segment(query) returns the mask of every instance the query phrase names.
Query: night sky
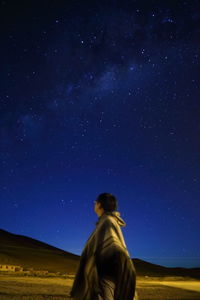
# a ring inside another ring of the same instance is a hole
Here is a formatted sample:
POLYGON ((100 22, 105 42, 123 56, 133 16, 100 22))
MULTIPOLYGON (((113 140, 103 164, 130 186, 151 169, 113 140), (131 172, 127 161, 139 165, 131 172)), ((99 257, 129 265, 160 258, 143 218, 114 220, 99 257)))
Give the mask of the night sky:
POLYGON ((200 1, 179 1, 174 0, 122 1, 106 0, 80 1, 8 1, 0 1, 1 37, 0 58, 1 62, 0 115, 0 228, 18 234, 29 236, 70 252, 80 255, 87 239, 93 230, 98 217, 94 211, 94 201, 101 192, 113 193, 118 199, 118 210, 127 225, 122 229, 130 256, 165 266, 200 267, 200 80, 200 1))

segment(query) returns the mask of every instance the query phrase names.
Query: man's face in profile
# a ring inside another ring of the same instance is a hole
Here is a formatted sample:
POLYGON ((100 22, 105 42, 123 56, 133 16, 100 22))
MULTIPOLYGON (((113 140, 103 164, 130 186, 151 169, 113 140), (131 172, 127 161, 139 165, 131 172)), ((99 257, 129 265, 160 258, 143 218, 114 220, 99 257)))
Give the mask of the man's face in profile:
POLYGON ((94 201, 94 210, 97 215, 100 216, 103 212, 104 211, 102 207, 101 208, 101 203, 96 201, 94 201))

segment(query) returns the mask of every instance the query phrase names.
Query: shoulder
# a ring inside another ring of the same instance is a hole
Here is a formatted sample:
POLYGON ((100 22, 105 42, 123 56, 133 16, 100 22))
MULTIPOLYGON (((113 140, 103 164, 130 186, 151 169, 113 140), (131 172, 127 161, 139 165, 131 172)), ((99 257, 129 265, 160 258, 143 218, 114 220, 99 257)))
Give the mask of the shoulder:
POLYGON ((113 216, 109 215, 105 215, 102 219, 99 225, 105 228, 113 228, 118 229, 119 225, 117 222, 117 221, 113 216))

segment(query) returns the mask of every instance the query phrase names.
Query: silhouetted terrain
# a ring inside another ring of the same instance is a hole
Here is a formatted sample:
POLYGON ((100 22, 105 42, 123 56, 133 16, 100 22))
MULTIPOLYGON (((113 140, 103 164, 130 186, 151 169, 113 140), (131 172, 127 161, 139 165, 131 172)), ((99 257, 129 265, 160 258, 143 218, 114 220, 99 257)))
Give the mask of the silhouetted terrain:
POLYGON ((51 272, 73 273, 77 267, 79 259, 79 256, 65 251, 32 238, 21 235, 17 235, 4 230, 0 229, 0 264, 20 265, 26 268, 33 268, 37 270, 47 270, 51 272))
MULTIPOLYGON (((17 235, 4 230, 0 229, 0 264, 20 265, 24 268, 33 268, 37 270, 47 270, 50 272, 59 272, 63 273, 74 274, 77 269, 80 256, 74 254, 55 247, 42 242, 32 238, 21 235, 17 235)), ((142 276, 185 276, 193 278, 200 279, 200 268, 170 268, 150 263, 137 258, 133 258, 133 262, 136 269, 137 275, 142 276)))
POLYGON ((193 278, 200 279, 200 268, 192 268, 172 267, 166 267, 154 264, 135 258, 136 259, 132 259, 136 270, 138 275, 143 276, 178 276, 189 277, 193 278))

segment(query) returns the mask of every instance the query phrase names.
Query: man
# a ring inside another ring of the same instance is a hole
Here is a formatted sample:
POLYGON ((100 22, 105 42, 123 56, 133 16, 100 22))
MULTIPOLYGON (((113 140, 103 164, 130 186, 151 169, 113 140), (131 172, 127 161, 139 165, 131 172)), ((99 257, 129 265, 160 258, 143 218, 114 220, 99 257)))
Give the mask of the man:
POLYGON ((71 297, 76 300, 133 300, 137 299, 136 286, 136 271, 127 249, 121 229, 122 226, 127 226, 117 210, 117 200, 115 196, 109 193, 102 193, 96 198, 94 210, 98 217, 98 221, 96 223, 96 227, 88 239, 82 252, 79 265, 73 284, 70 294, 71 297))

